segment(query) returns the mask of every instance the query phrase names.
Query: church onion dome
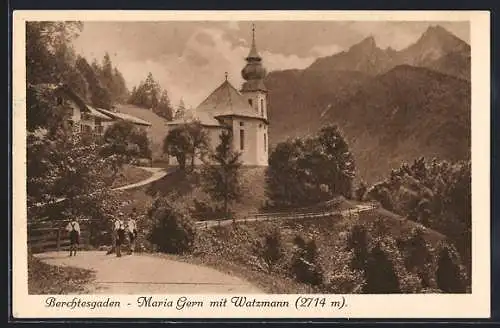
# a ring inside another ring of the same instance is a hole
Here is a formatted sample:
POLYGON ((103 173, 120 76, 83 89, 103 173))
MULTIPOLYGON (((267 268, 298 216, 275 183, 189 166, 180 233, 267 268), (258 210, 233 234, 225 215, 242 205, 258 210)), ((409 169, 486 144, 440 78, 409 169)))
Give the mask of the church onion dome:
POLYGON ((256 46, 255 39, 255 27, 252 28, 252 43, 249 54, 246 58, 247 63, 245 67, 242 69, 241 74, 244 80, 248 81, 243 84, 248 86, 243 88, 243 90, 251 91, 247 88, 251 85, 253 90, 256 86, 258 90, 259 89, 265 89, 262 83, 256 81, 264 79, 267 73, 265 69, 262 64, 262 59, 258 53, 256 46))
POLYGON ((265 68, 264 68, 260 62, 248 62, 241 72, 243 78, 248 81, 249 80, 253 80, 264 79, 267 73, 265 68))

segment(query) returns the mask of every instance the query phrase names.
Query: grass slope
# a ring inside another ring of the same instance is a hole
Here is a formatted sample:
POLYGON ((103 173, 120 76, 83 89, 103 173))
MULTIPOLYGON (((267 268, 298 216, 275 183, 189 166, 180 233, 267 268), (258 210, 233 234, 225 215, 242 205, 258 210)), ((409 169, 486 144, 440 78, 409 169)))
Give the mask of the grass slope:
MULTIPOLYGON (((387 234, 396 239, 407 237, 418 224, 408 220, 382 209, 376 209, 362 213, 358 216, 345 217, 337 216, 315 219, 289 220, 258 222, 238 223, 233 225, 217 227, 200 231, 197 237, 194 258, 187 258, 191 261, 208 265, 223 271, 231 272, 251 281, 268 292, 275 293, 293 293, 316 292, 343 293, 352 291, 333 287, 313 287, 295 282, 289 275, 285 264, 290 262, 294 252, 293 239, 298 235, 315 239, 319 250, 319 260, 324 272, 324 281, 338 283, 335 279, 345 279, 336 276, 336 272, 346 265, 346 258, 345 239, 353 224, 360 224, 366 227, 372 236, 376 237, 387 234), (278 229, 281 233, 283 246, 285 250, 283 259, 271 273, 259 254, 265 237, 272 229, 278 229)), ((437 232, 429 229, 424 229, 426 240, 433 248, 447 237, 437 232)), ((431 263, 435 271, 436 263, 431 263)))
POLYGON ((32 295, 61 294, 82 294, 87 292, 86 284, 90 283, 94 278, 94 274, 92 271, 83 269, 68 267, 59 267, 50 265, 42 262, 38 259, 30 255, 28 256, 28 294, 32 295))

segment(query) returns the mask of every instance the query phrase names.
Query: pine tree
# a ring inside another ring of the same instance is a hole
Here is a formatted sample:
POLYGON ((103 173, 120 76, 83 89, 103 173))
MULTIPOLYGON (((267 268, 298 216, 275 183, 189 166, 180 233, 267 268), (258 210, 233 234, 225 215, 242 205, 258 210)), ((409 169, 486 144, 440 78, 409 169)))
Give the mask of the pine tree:
POLYGON ((453 261, 450 249, 447 247, 443 247, 439 254, 438 264, 438 268, 436 273, 436 277, 437 283, 439 289, 446 293, 464 293, 465 291, 464 285, 461 277, 460 270, 459 266, 453 261))
POLYGON ((363 289, 363 293, 374 294, 380 294, 399 293, 400 289, 399 282, 393 264, 386 254, 385 254, 380 245, 376 244, 372 249, 369 255, 365 271, 365 285, 363 289))
POLYGON ((206 163, 203 174, 204 178, 204 190, 216 201, 222 201, 225 215, 229 216, 230 203, 239 200, 241 196, 240 181, 239 183, 241 163, 240 158, 241 154, 236 152, 232 151, 232 136, 230 132, 224 131, 220 136, 220 144, 216 147, 215 152, 211 157, 213 163, 206 163))
POLYGON ((173 117, 173 112, 167 90, 163 90, 157 106, 154 108, 154 112, 158 115, 164 118, 168 121, 171 121, 173 117))

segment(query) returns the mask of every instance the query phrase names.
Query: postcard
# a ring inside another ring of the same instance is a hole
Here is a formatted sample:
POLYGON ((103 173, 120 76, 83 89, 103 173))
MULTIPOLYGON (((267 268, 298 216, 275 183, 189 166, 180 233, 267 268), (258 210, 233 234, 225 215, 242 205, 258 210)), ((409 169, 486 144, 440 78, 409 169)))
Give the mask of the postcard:
POLYGON ((14 318, 486 318, 490 316, 490 57, 490 19, 487 11, 15 11, 13 19, 13 134, 12 302, 14 318))

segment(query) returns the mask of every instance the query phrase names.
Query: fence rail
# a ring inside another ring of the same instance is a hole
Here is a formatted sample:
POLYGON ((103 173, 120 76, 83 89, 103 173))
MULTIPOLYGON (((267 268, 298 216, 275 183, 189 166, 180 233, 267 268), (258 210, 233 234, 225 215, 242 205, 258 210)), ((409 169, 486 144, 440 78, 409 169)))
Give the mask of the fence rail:
MULTIPOLYGON (((34 224, 28 227, 28 245, 32 252, 36 253, 48 251, 59 251, 68 249, 70 245, 69 232, 65 231, 65 226, 57 226, 57 224, 51 227, 41 227, 34 224)), ((80 237, 80 247, 83 247, 88 244, 88 240, 90 236, 90 233, 85 225, 80 225, 81 230, 80 237)))
POLYGON ((230 219, 212 220, 198 221, 197 224, 199 228, 203 228, 207 229, 208 227, 227 225, 233 223, 242 223, 260 221, 282 220, 287 219, 301 219, 318 218, 339 215, 352 217, 362 212, 373 209, 377 207, 375 204, 366 204, 359 207, 344 210, 340 210, 318 211, 301 213, 293 212, 262 213, 249 214, 242 219, 230 219))

